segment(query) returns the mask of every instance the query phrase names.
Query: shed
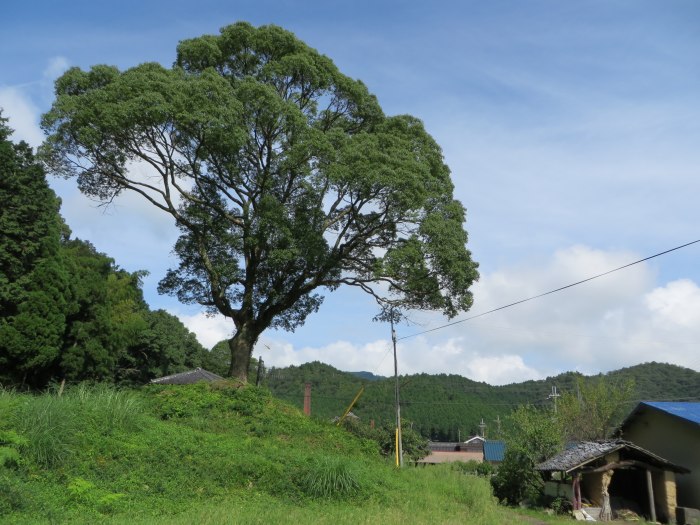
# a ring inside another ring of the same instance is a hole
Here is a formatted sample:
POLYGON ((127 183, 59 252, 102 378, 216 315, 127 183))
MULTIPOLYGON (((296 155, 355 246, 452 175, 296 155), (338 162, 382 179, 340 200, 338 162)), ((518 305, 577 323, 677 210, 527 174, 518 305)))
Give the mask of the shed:
POLYGON ((658 519, 667 523, 676 519, 676 492, 675 473, 689 473, 688 469, 674 464, 663 458, 634 444, 621 440, 583 442, 575 444, 559 454, 540 464, 536 469, 545 473, 560 473, 562 480, 571 477, 571 487, 574 509, 580 509, 584 496, 594 505, 601 508, 600 520, 605 521, 612 519, 612 508, 611 501, 630 501, 637 505, 641 512, 654 521, 658 519))
POLYGON ((186 384, 193 384, 201 381, 210 382, 223 380, 225 378, 201 368, 196 368, 196 369, 188 371, 153 379, 149 382, 153 384, 177 384, 181 385, 186 384))
POLYGON ((677 498, 679 506, 700 509, 700 402, 664 402, 642 401, 634 408, 620 426, 617 435, 622 438, 687 468, 691 471, 690 475, 679 477, 677 484, 677 498))

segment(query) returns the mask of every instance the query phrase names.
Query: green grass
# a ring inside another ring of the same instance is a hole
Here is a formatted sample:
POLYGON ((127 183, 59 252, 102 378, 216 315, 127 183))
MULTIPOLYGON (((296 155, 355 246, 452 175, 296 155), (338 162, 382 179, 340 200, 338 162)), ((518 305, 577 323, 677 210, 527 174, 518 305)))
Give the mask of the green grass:
POLYGON ((59 397, 53 393, 35 396, 0 391, 0 446, 6 450, 7 463, 0 467, 0 522, 10 524, 55 523, 161 524, 178 523, 295 523, 300 521, 336 524, 379 523, 469 523, 482 524, 519 523, 511 514, 496 505, 487 480, 448 467, 396 469, 379 454, 377 442, 363 440, 331 424, 308 418, 295 409, 273 398, 266 390, 227 382, 179 387, 152 387, 139 391, 118 390, 105 386, 75 386, 59 397))

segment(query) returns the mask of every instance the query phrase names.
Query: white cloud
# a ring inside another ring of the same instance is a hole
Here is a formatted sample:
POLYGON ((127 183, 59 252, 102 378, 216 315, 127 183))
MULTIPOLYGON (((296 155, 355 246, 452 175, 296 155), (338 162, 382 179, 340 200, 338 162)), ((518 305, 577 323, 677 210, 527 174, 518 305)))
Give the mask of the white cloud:
POLYGON ((3 117, 9 118, 9 127, 15 130, 10 140, 17 141, 24 140, 33 147, 37 147, 43 140, 43 133, 38 125, 39 117, 39 110, 25 91, 20 88, 9 86, 0 86, 0 106, 3 110, 3 117))
MULTIPOLYGON (((655 285, 653 272, 646 262, 566 290, 482 317, 418 336, 399 340, 397 353, 399 374, 436 373, 458 374, 474 380, 496 385, 538 379, 569 370, 592 374, 650 361, 667 362, 700 370, 700 355, 695 351, 700 340, 700 289, 695 282, 685 279, 671 282, 661 287, 655 285)), ((475 291, 476 303, 472 315, 607 271, 638 259, 638 255, 621 251, 604 251, 578 245, 554 253, 550 259, 539 264, 506 268, 483 276, 475 291)), ((269 366, 282 367, 318 360, 345 371, 367 371, 386 376, 393 375, 392 345, 388 337, 364 343, 339 340, 316 346, 293 344, 285 334, 272 332, 263 334, 255 350, 269 366)), ((181 318, 207 347, 231 333, 231 323, 199 314, 181 318)), ((421 330, 434 328, 445 322, 435 313, 415 315, 421 330)), ((399 330, 399 338, 412 332, 404 328, 399 330)))
POLYGON ((44 135, 39 125, 40 116, 43 111, 37 104, 35 100, 37 96, 42 103, 51 101, 53 94, 53 81, 68 68, 69 62, 65 57, 57 56, 50 59, 39 80, 17 86, 9 85, 0 85, 0 106, 3 110, 3 116, 10 119, 9 126, 16 131, 11 138, 15 141, 23 140, 36 149, 44 140, 44 135))
POLYGON ((50 84, 62 74, 70 67, 70 63, 68 59, 62 56, 55 56, 50 59, 48 64, 43 73, 43 81, 50 84))
POLYGON ((345 371, 372 371, 380 375, 386 375, 393 374, 393 361, 391 357, 391 348, 389 340, 379 340, 360 345, 353 344, 346 341, 335 341, 327 345, 320 347, 305 346, 297 349, 287 341, 270 338, 263 335, 257 345, 254 354, 261 355, 268 366, 282 367, 301 364, 313 361, 320 361, 345 371))
POLYGON ((220 315, 213 316, 209 316, 203 313, 198 313, 191 315, 185 314, 175 311, 170 311, 171 314, 178 316, 187 329, 196 334, 198 340, 206 349, 211 349, 214 345, 222 340, 230 338, 233 332, 234 327, 232 321, 220 315))
POLYGON ((655 321, 671 328, 699 329, 700 325, 700 288, 693 282, 687 279, 681 279, 667 284, 665 287, 656 288, 646 296, 645 301, 646 305, 654 316, 655 321))
POLYGON ((526 365, 523 361, 522 357, 517 355, 510 355, 483 357, 477 355, 472 359, 468 365, 468 372, 466 376, 475 381, 482 381, 494 385, 499 385, 530 380, 542 379, 543 375, 534 369, 526 365))

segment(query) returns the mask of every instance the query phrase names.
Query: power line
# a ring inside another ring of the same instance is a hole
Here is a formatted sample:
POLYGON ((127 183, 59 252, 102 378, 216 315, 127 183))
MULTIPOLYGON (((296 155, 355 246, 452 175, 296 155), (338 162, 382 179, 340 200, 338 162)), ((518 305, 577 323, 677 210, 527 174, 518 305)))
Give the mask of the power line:
POLYGON ((398 338, 397 340, 403 340, 421 335, 439 330, 474 319, 530 301, 576 286, 621 270, 646 261, 669 253, 700 242, 700 239, 675 247, 653 255, 627 264, 605 272, 534 296, 511 303, 507 304, 479 314, 433 328, 398 338))

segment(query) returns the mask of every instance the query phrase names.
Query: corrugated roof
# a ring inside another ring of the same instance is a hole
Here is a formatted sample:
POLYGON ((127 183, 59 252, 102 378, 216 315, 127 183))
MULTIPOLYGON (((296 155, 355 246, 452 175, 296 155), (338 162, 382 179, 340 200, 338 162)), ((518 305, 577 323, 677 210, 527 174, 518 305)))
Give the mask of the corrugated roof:
POLYGON ((493 440, 485 440, 484 445, 484 460, 487 461, 502 462, 504 458, 505 450, 505 444, 503 441, 493 440))
POLYGON ((700 425, 700 402, 664 402, 644 401, 640 403, 641 406, 645 405, 678 417, 696 424, 700 425))
POLYGON ((201 368, 195 368, 197 369, 150 380, 153 384, 192 384, 201 381, 205 381, 209 382, 223 380, 224 378, 201 368))
POLYGON ((544 471, 555 471, 570 472, 578 469, 617 450, 629 459, 637 459, 641 457, 646 463, 677 472, 687 472, 685 468, 674 464, 632 443, 621 440, 609 440, 611 441, 587 442, 581 442, 572 447, 565 450, 537 466, 537 470, 544 471))

